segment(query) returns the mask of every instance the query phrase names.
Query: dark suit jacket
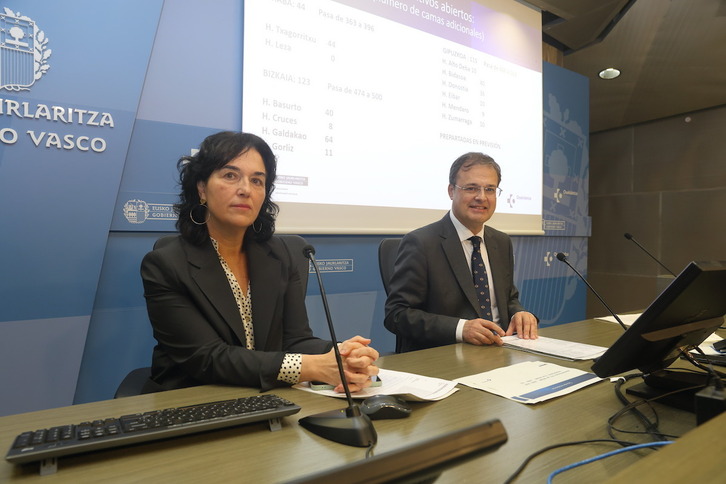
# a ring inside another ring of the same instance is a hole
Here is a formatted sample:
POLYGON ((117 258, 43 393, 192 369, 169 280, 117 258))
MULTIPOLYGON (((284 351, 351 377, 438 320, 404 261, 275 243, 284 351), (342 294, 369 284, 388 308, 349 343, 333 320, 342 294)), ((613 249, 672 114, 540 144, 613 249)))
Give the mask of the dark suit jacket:
MULTIPOLYGON (((390 283, 390 293, 386 302, 384 323, 387 329, 400 337, 402 352, 456 343, 456 328, 459 320, 481 318, 473 285, 471 272, 455 228, 448 213, 441 220, 411 232, 402 239, 390 283)), ((484 235, 502 327, 506 329, 513 314, 524 310, 518 299, 518 291, 513 282, 513 249, 509 236, 487 225, 484 235)))
POLYGON ((251 288, 255 351, 244 348, 245 335, 241 316, 227 279, 210 240, 199 246, 191 245, 180 237, 166 245, 147 254, 142 261, 141 272, 149 316, 157 343, 153 355, 151 379, 165 389, 171 389, 206 384, 227 384, 260 387, 264 390, 286 384, 276 379, 285 353, 321 354, 330 350, 331 343, 314 337, 308 323, 299 274, 288 250, 281 240, 273 236, 268 242, 260 243, 249 240, 245 242, 251 288))

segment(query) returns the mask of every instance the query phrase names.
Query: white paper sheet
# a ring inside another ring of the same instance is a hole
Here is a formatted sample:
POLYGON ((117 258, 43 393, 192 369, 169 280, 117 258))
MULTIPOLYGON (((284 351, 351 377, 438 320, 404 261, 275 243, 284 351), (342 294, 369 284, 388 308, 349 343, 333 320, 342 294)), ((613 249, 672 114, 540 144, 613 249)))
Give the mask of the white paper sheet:
MULTIPOLYGON (((379 375, 383 384, 379 387, 369 387, 351 394, 354 399, 364 399, 370 396, 379 394, 396 395, 408 401, 436 401, 444 399, 457 391, 456 382, 409 373, 380 368, 379 375)), ((345 398, 345 393, 337 393, 332 390, 313 390, 307 382, 295 384, 293 388, 333 397, 345 398)))
MULTIPOLYGON (((618 314, 618 316, 622 321, 625 326, 630 327, 635 321, 642 313, 637 313, 633 314, 618 314)), ((596 319, 610 322, 614 323, 619 324, 616 319, 612 316, 605 316, 603 317, 598 317, 594 319, 596 319)))
POLYGON ((520 350, 572 360, 591 360, 597 358, 608 349, 604 347, 573 342, 540 336, 536 339, 532 340, 521 339, 517 336, 506 336, 501 339, 504 341, 505 346, 520 350))
POLYGON ((586 386, 602 381, 602 379, 593 374, 581 370, 563 367, 555 364, 537 361, 538 362, 524 362, 470 376, 457 379, 456 382, 481 390, 501 396, 520 403, 533 404, 571 393, 586 386))

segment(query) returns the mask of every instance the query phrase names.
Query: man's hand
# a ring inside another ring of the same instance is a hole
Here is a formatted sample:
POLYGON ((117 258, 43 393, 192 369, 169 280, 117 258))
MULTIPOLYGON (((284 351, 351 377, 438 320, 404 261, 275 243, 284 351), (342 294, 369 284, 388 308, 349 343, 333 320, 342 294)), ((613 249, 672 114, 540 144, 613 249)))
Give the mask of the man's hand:
POLYGON ((462 334, 463 341, 475 345, 486 345, 495 344, 499 346, 503 344, 501 338, 505 333, 500 326, 491 321, 479 319, 465 321, 462 334))
POLYGON ((525 311, 521 311, 514 314, 506 332, 507 337, 516 333, 519 338, 524 339, 538 339, 538 329, 536 316, 530 313, 525 311))

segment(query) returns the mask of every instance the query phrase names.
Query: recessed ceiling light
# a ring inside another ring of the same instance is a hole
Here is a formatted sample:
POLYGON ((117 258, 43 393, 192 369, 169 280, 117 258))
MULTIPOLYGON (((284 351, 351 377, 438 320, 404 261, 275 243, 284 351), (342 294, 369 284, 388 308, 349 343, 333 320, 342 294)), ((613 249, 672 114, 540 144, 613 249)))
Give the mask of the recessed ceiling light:
POLYGON ((621 73, 619 69, 614 68, 607 68, 599 72, 599 77, 603 79, 608 80, 614 79, 620 76, 621 73))

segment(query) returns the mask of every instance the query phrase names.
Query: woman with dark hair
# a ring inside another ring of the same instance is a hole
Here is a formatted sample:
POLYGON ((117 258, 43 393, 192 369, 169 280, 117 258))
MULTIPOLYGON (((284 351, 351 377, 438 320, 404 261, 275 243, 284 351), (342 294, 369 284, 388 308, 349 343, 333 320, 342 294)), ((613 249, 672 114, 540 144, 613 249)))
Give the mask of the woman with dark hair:
MULTIPOLYGON (((252 133, 220 132, 206 138, 195 155, 179 159, 181 194, 177 205, 179 237, 146 255, 141 266, 147 308, 157 342, 153 355, 151 382, 144 390, 165 390, 205 384, 228 384, 259 387, 263 390, 304 381, 324 381, 342 387, 331 342, 314 337, 308 323, 299 273, 287 246, 273 234, 278 207, 271 200, 276 172, 276 159, 266 142, 252 133)), ((366 387, 378 370, 373 363, 379 356, 369 345, 370 340, 357 336, 340 344, 347 379, 352 391, 366 387)))

